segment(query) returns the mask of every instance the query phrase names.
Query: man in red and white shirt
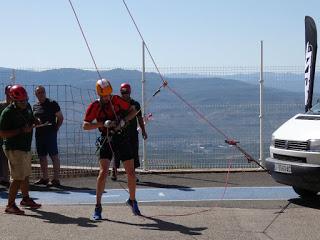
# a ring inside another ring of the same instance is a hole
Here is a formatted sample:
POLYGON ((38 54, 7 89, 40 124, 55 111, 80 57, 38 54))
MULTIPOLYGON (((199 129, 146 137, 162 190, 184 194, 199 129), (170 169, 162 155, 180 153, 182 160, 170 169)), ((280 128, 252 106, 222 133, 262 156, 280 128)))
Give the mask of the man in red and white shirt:
POLYGON ((127 175, 129 194, 130 196, 126 203, 130 207, 134 215, 141 215, 135 196, 136 190, 136 179, 134 166, 133 153, 125 127, 126 123, 135 117, 137 112, 134 107, 117 95, 112 95, 112 87, 109 81, 105 79, 99 79, 96 84, 96 90, 97 94, 100 98, 89 105, 86 112, 83 123, 83 130, 89 130, 98 129, 101 133, 101 142, 99 150, 99 162, 100 170, 97 178, 96 193, 96 205, 93 217, 94 220, 102 220, 101 212, 102 214, 101 200, 105 187, 106 179, 109 169, 110 162, 113 156, 122 160, 127 175))

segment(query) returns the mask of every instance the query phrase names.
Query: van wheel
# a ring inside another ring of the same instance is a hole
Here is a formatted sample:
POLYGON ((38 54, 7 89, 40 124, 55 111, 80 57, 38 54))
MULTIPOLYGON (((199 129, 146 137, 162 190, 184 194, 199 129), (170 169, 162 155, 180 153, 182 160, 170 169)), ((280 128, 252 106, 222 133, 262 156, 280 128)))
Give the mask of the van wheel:
POLYGON ((293 190, 299 195, 303 198, 314 198, 316 197, 318 192, 304 189, 297 187, 293 186, 293 190))

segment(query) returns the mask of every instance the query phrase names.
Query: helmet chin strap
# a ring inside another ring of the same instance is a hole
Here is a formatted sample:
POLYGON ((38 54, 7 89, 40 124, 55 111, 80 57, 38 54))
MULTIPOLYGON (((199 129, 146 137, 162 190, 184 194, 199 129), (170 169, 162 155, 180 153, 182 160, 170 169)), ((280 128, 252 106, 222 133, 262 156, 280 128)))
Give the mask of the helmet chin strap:
POLYGON ((100 96, 99 100, 101 107, 105 106, 106 105, 106 101, 103 99, 104 98, 100 96))
POLYGON ((123 96, 121 97, 127 101, 130 101, 131 97, 129 96, 123 96))

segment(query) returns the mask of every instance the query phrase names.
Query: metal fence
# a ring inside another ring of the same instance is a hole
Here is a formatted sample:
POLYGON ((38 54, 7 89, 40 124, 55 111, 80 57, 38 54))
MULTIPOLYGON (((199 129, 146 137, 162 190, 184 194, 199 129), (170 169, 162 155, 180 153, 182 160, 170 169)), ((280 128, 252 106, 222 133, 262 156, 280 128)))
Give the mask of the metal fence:
MULTIPOLYGON (((158 95, 151 97, 161 84, 161 80, 152 68, 148 68, 146 75, 146 89, 147 100, 146 113, 152 113, 153 118, 147 124, 147 130, 149 137, 146 143, 147 153, 145 157, 140 154, 141 162, 150 170, 185 169, 206 169, 227 168, 231 162, 231 168, 258 168, 252 163, 248 163, 244 157, 231 146, 224 144, 224 138, 215 131, 189 107, 173 94, 164 88, 158 95)), ((216 127, 223 131, 226 135, 239 141, 241 146, 257 159, 259 158, 259 67, 206 67, 202 68, 161 68, 162 73, 170 86, 190 104, 201 113, 216 127)), ((64 123, 58 134, 58 143, 63 175, 81 172, 90 172, 98 166, 95 143, 98 131, 83 131, 81 127, 82 121, 86 108, 96 97, 94 90, 97 76, 95 72, 89 69, 49 69, 44 70, 34 69, 0 69, 0 81, 2 89, 13 81, 24 85, 29 93, 29 101, 31 105, 35 103, 34 88, 40 84, 46 87, 47 96, 55 100, 59 103, 65 118, 64 123)), ((264 153, 267 157, 272 132, 295 113, 303 111, 304 77, 303 67, 265 67, 264 79, 265 83, 264 122, 264 153)), ((102 69, 102 76, 110 79, 116 95, 122 82, 129 82, 132 87, 132 97, 141 102, 141 72, 137 69, 102 69)), ((34 164, 38 163, 36 154, 34 154, 34 164)), ((32 150, 35 152, 34 140, 32 150)), ((2 90, 0 96, 5 97, 2 90)), ((317 92, 315 86, 315 97, 317 92)))

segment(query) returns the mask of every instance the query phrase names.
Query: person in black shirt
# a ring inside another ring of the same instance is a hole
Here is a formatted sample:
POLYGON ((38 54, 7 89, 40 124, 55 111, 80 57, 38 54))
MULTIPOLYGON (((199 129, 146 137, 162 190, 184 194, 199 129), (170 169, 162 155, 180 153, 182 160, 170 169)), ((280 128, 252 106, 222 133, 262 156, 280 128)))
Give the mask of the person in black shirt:
MULTIPOLYGON (((3 143, 3 139, 1 137, 0 140, 0 144, 1 142, 0 151, 0 185, 2 185, 6 187, 10 187, 9 174, 8 160, 4 152, 2 147, 3 143)), ((5 94, 6 98, 5 101, 0 102, 0 115, 4 109, 10 104, 11 100, 9 92, 11 87, 11 85, 7 85, 5 88, 5 94)))
MULTIPOLYGON (((131 88, 130 84, 126 83, 122 83, 120 87, 120 89, 121 97, 129 103, 134 106, 138 113, 135 118, 134 118, 128 123, 127 130, 128 137, 133 150, 134 156, 134 165, 135 169, 140 167, 139 152, 139 133, 137 129, 137 124, 139 124, 141 131, 143 139, 147 140, 147 134, 145 128, 144 122, 142 117, 141 108, 139 102, 138 102, 131 98, 130 93, 131 95, 131 88)), ((115 158, 114 161, 115 161, 115 165, 113 169, 111 179, 115 181, 116 179, 117 181, 117 168, 119 168, 120 164, 119 160, 115 158)), ((138 177, 137 179, 136 178, 137 182, 139 181, 138 177)))
POLYGON ((33 105, 34 116, 39 119, 42 124, 48 123, 47 125, 42 127, 37 128, 35 132, 36 146, 41 168, 42 176, 35 184, 43 184, 49 186, 53 186, 57 187, 60 186, 59 176, 60 166, 60 162, 58 153, 57 140, 57 133, 59 129, 63 122, 63 115, 60 108, 59 104, 57 102, 46 97, 46 92, 44 87, 40 85, 36 87, 35 92, 38 102, 33 105), (49 183, 48 170, 48 166, 47 155, 49 155, 53 163, 53 179, 49 183))
POLYGON ((18 84, 12 86, 9 91, 10 97, 12 102, 3 110, 0 116, 0 137, 3 138, 3 149, 6 156, 9 161, 10 169, 11 182, 8 193, 8 203, 6 207, 5 212, 9 214, 16 214, 20 215, 24 214, 24 211, 18 208, 15 202, 18 191, 20 188, 23 197, 20 203, 21 206, 36 209, 41 207, 41 204, 36 203, 29 195, 29 177, 32 172, 31 160, 32 158, 31 148, 33 128, 40 123, 34 118, 31 106, 28 102, 28 95, 24 87, 18 84))

